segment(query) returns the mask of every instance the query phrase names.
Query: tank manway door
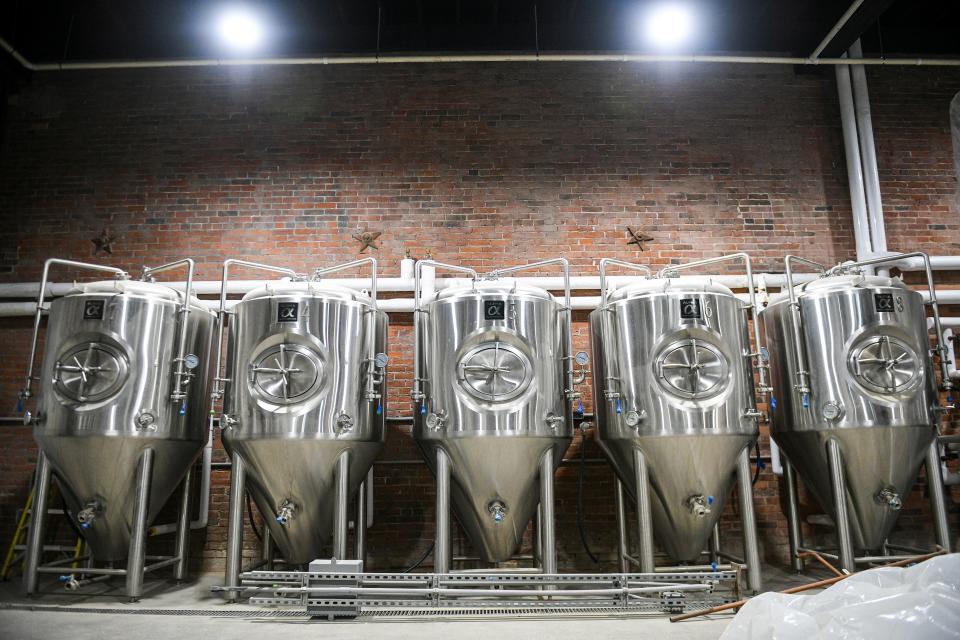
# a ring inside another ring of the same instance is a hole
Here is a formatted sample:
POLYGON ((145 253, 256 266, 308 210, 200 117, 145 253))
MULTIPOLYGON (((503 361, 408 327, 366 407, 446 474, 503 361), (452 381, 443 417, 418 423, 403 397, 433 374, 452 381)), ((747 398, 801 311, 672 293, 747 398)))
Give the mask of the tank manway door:
POLYGON ((250 380, 255 389, 268 401, 279 404, 286 404, 298 402, 311 396, 320 383, 322 366, 319 356, 307 347, 294 344, 282 343, 268 348, 255 357, 250 369, 250 380))
POLYGON ((68 398, 77 402, 95 402, 109 397, 118 391, 128 376, 128 363, 126 357, 114 347, 98 342, 91 342, 70 348, 63 353, 54 366, 54 383, 59 392, 68 398))
POLYGON ((463 388, 471 395, 482 400, 492 402, 502 402, 510 400, 522 394, 528 387, 532 378, 531 365, 527 357, 514 346, 496 340, 483 343, 466 352, 461 359, 458 368, 458 379, 463 388))
POLYGON ((898 339, 885 335, 880 335, 870 339, 851 351, 850 367, 857 381, 868 390, 884 393, 894 393, 909 387, 919 374, 919 360, 915 352, 910 346, 898 339))
POLYGON ((728 363, 723 354, 712 345, 702 340, 689 339, 673 343, 664 348, 657 362, 658 377, 662 386, 671 393, 686 398, 703 398, 711 396, 721 391, 728 374, 728 363))

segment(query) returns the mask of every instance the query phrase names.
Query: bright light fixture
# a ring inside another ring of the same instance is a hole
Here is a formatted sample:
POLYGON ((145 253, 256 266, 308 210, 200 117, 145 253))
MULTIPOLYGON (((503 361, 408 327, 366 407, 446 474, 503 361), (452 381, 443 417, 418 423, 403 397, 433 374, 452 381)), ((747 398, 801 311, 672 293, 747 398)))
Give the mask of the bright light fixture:
POLYGON ((658 48, 667 49, 679 47, 689 42, 694 31, 694 19, 692 11, 688 6, 678 3, 665 3, 654 5, 644 14, 644 28, 645 42, 658 48))
POLYGON ((235 52, 249 52, 257 49, 262 42, 264 33, 264 28, 261 18, 251 9, 239 6, 223 9, 216 18, 216 33, 221 43, 226 47, 235 52))

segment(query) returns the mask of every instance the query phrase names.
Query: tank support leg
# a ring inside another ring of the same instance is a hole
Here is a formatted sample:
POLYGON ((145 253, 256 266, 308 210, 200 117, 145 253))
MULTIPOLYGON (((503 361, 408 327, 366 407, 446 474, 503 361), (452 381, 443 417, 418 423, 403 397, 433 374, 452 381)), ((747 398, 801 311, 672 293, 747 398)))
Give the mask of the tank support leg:
POLYGON ((636 476, 639 547, 639 559, 641 573, 653 573, 655 569, 652 520, 649 490, 649 474, 647 464, 643 452, 638 449, 634 449, 634 464, 636 476))
POLYGON ((27 595, 33 595, 37 590, 39 574, 38 569, 42 561, 47 507, 50 487, 52 480, 52 471, 49 461, 42 452, 38 452, 34 486, 34 496, 31 508, 26 555, 26 566, 24 578, 25 591, 27 595))
POLYGON ((449 458, 443 449, 438 447, 436 451, 437 458, 436 471, 436 523, 434 557, 434 573, 443 574, 449 573, 451 556, 450 517, 450 477, 449 458))
POLYGON ((189 559, 190 526, 191 506, 191 484, 193 473, 192 466, 188 471, 183 481, 182 494, 178 519, 175 555, 180 559, 175 567, 174 578, 179 582, 186 580, 188 575, 189 559))
POLYGON ((742 532, 744 541, 744 559, 747 564, 747 577, 748 589, 754 593, 759 593, 762 588, 762 577, 755 516, 750 465, 750 447, 743 449, 739 455, 737 471, 738 483, 738 493, 742 532))
POLYGON ((355 522, 356 544, 356 559, 360 560, 364 567, 366 563, 367 523, 366 513, 367 507, 367 484, 369 481, 369 476, 360 486, 357 497, 356 504, 356 517, 355 522))
POLYGON ((338 559, 347 559, 347 550, 349 519, 349 480, 350 454, 349 450, 345 450, 340 455, 337 462, 335 473, 335 491, 333 545, 333 558, 338 559))
MULTIPOLYGON (((230 486, 226 565, 224 582, 226 587, 235 587, 239 586, 242 561, 244 522, 245 477, 246 473, 244 459, 240 454, 234 453, 232 457, 231 480, 230 486)), ((234 591, 229 591, 228 602, 236 602, 238 598, 238 593, 234 591)))
POLYGON ((269 527, 266 523, 264 523, 262 536, 263 536, 261 551, 261 559, 264 563, 263 566, 268 570, 273 571, 273 547, 272 538, 269 527))
POLYGON ((554 489, 554 451, 552 447, 542 456, 540 472, 540 499, 543 516, 541 521, 542 529, 542 571, 546 574, 557 574, 557 556, 555 532, 554 489))
POLYGON ((618 538, 618 552, 619 568, 621 573, 625 573, 629 572, 629 562, 627 558, 629 551, 629 542, 628 538, 626 517, 625 494, 622 482, 617 477, 615 491, 615 504, 618 538))
POLYGON ((937 544, 948 552, 952 552, 952 547, 948 521, 945 504, 945 494, 940 457, 940 444, 935 438, 929 448, 925 462, 927 481, 931 504, 931 508, 934 524, 934 530, 937 544))
POLYGON ((142 595, 143 589, 150 492, 151 494, 152 476, 155 451, 151 448, 146 448, 141 455, 137 473, 136 498, 126 570, 126 595, 132 603, 138 601, 142 595))
POLYGON ((799 548, 803 545, 801 526, 799 515, 797 492, 797 483, 794 470, 789 460, 783 457, 784 480, 786 492, 789 549, 793 571, 800 572, 804 571, 804 561, 799 555, 799 548))
POLYGON ((533 568, 536 569, 542 568, 542 541, 541 537, 542 527, 542 509, 538 503, 537 509, 534 515, 535 520, 534 521, 533 542, 533 568))
POLYGON ((841 451, 838 442, 831 438, 827 443, 827 450, 830 476, 836 520, 836 527, 841 569, 851 573, 855 572, 855 559, 852 541, 846 496, 847 492, 841 451))

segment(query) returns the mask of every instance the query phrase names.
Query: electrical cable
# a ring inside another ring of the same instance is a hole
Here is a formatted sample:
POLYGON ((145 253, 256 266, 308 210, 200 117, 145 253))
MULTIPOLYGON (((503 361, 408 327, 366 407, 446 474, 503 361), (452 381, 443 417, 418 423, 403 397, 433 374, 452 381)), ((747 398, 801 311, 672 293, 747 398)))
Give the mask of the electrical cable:
POLYGON ((755 442, 756 462, 756 466, 754 474, 751 485, 756 485, 759 478, 760 473, 764 465, 761 458, 761 452, 760 448, 759 439, 755 442))
POLYGON ((246 493, 246 501, 247 513, 250 527, 257 538, 262 544, 263 538, 261 532, 257 528, 255 524, 254 515, 252 507, 252 503, 251 498, 249 492, 246 493))
POLYGON ((400 572, 404 574, 411 572, 420 566, 433 551, 435 545, 435 541, 432 541, 429 547, 424 553, 414 564, 407 568, 400 572))
POLYGON ((599 560, 594 554, 590 548, 587 539, 584 522, 583 511, 583 495, 584 475, 586 463, 586 430, 584 426, 585 423, 581 423, 580 428, 581 435, 580 458, 580 463, 577 488, 577 524, 580 537, 583 547, 590 560, 595 564, 600 564, 599 560))

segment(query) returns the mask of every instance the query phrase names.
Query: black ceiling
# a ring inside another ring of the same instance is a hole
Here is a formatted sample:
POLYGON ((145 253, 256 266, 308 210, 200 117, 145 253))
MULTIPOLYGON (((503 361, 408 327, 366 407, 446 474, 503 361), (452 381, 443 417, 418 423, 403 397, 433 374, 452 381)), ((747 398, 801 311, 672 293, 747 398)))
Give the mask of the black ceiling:
MULTIPOLYGON (((212 14, 221 7, 239 3, 254 7, 268 17, 271 29, 268 46, 258 55, 283 56, 360 53, 441 52, 625 51, 650 52, 637 34, 636 17, 652 0, 260 0, 37 0, 6 0, 0 9, 0 35, 33 62, 209 57, 223 55, 211 33, 212 14)), ((809 56, 853 0, 680 0, 694 8, 701 23, 695 45, 683 53, 743 53, 809 56)), ((960 0, 866 0, 824 55, 837 55, 860 35, 867 55, 960 55, 960 0)))

